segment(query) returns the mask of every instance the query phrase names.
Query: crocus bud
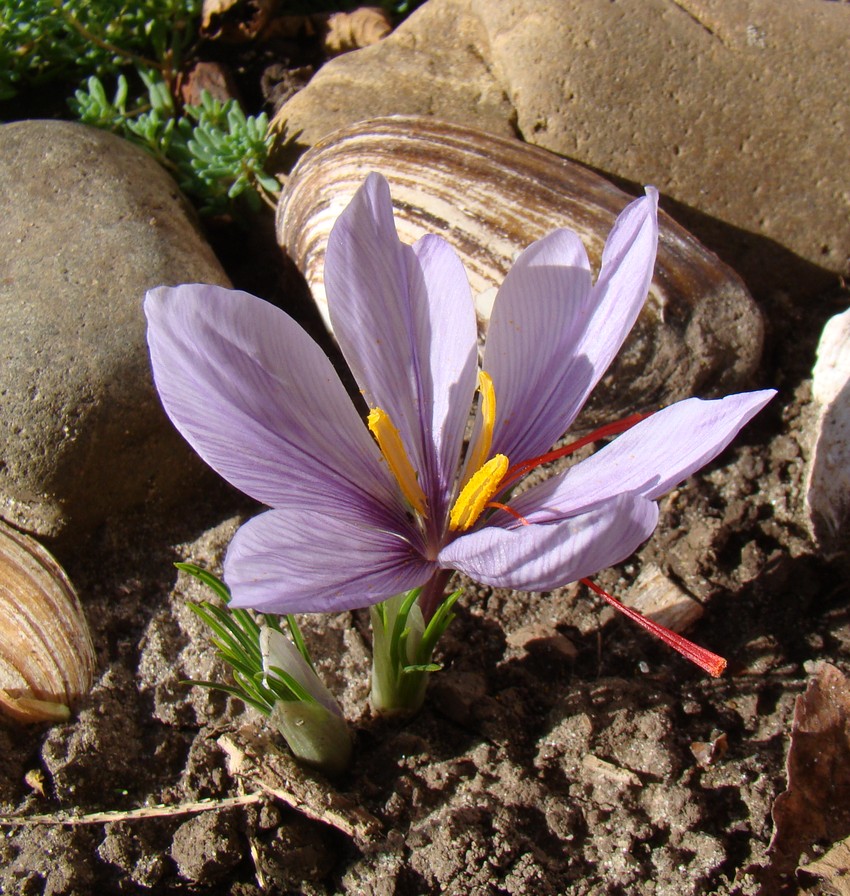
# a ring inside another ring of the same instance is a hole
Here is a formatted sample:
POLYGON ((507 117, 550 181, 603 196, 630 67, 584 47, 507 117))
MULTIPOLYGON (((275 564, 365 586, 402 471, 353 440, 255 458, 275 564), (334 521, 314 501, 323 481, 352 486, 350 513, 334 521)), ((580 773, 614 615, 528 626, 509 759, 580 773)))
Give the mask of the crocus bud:
POLYGON ((337 702, 292 642, 279 631, 264 625, 259 633, 265 683, 271 678, 277 678, 291 689, 293 681, 303 692, 303 699, 277 699, 269 718, 282 734, 296 758, 329 774, 339 774, 347 768, 351 758, 352 742, 346 721, 337 702))

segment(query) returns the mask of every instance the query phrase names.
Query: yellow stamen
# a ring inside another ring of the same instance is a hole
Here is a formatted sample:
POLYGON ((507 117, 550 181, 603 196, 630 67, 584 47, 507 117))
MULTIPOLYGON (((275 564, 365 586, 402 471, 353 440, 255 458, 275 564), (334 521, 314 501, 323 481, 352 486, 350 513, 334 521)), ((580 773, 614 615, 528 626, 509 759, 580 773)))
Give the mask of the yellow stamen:
POLYGON ((457 531, 466 531, 475 523, 492 497, 498 490, 502 480, 509 467, 509 461, 505 455, 498 454, 478 468, 461 491, 450 512, 450 529, 457 531))
POLYGON ((417 513, 423 517, 427 516, 427 500, 418 480, 416 472, 407 454, 398 431, 387 413, 378 407, 370 411, 367 421, 368 426, 376 440, 383 456, 395 477, 404 496, 417 513))
POLYGON ((464 488, 474 475, 484 464, 490 454, 496 414, 496 399, 494 386, 491 377, 485 371, 479 371, 478 380, 478 389, 481 395, 480 404, 480 424, 468 451, 467 460, 463 482, 464 488))

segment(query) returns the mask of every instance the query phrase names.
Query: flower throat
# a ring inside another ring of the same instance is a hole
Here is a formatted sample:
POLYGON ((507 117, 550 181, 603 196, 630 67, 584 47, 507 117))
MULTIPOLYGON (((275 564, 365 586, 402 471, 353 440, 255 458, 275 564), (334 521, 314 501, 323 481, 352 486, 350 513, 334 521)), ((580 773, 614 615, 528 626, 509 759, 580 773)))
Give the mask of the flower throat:
MULTIPOLYGON (((473 527, 487 508, 502 510, 516 517, 522 525, 528 522, 507 505, 493 501, 494 497, 515 483, 534 468, 565 456, 599 439, 622 433, 648 415, 635 414, 615 423, 609 424, 570 444, 511 466, 505 454, 490 455, 496 419, 496 396, 492 378, 484 371, 478 371, 478 389, 480 397, 479 417, 475 432, 469 446, 460 482, 460 491, 449 512, 449 532, 464 532, 473 527)), ((395 425, 384 409, 376 408, 370 411, 367 423, 406 500, 416 513, 425 520, 428 516, 427 499, 395 425)))

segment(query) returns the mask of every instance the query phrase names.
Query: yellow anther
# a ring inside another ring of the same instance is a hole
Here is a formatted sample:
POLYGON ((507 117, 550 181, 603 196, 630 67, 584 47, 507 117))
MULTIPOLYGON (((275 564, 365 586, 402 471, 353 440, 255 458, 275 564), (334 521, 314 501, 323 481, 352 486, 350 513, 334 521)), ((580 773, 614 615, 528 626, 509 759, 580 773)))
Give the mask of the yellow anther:
POLYGON ((370 411, 367 421, 368 426, 376 440, 384 458, 396 479, 403 494, 413 509, 423 517, 427 516, 427 500, 418 480, 416 472, 407 454, 398 431, 387 413, 378 407, 370 411))
POLYGON ((505 455, 498 454, 478 468, 461 491, 450 512, 450 528, 455 531, 466 531, 475 523, 492 497, 497 493, 502 480, 509 467, 509 461, 505 455))
POLYGON ((494 386, 491 377, 485 371, 479 371, 478 380, 478 389, 481 395, 480 404, 480 422, 468 451, 464 477, 462 485, 466 486, 474 475, 484 464, 490 454, 493 433, 496 415, 496 399, 494 386))

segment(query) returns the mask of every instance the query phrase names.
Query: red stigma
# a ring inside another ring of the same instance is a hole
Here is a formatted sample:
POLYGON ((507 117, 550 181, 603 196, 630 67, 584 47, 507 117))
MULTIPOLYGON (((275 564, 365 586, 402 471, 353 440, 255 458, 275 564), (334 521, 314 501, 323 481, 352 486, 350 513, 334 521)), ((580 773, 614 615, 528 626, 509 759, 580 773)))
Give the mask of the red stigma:
POLYGON ((723 672, 727 664, 725 659, 677 634, 665 627, 644 616, 636 610, 624 604, 616 598, 609 594, 589 579, 585 578, 580 581, 587 586, 598 595, 605 599, 609 604, 668 645, 712 676, 719 677, 723 672))
POLYGON ((501 491, 513 484, 528 472, 536 467, 569 455, 579 449, 600 439, 623 433, 651 415, 651 413, 635 413, 621 420, 608 424, 565 446, 551 451, 534 458, 520 462, 509 468, 500 485, 501 491))
POLYGON ((525 526, 530 525, 529 521, 517 511, 509 506, 499 502, 491 501, 484 506, 503 510, 512 516, 525 526))

